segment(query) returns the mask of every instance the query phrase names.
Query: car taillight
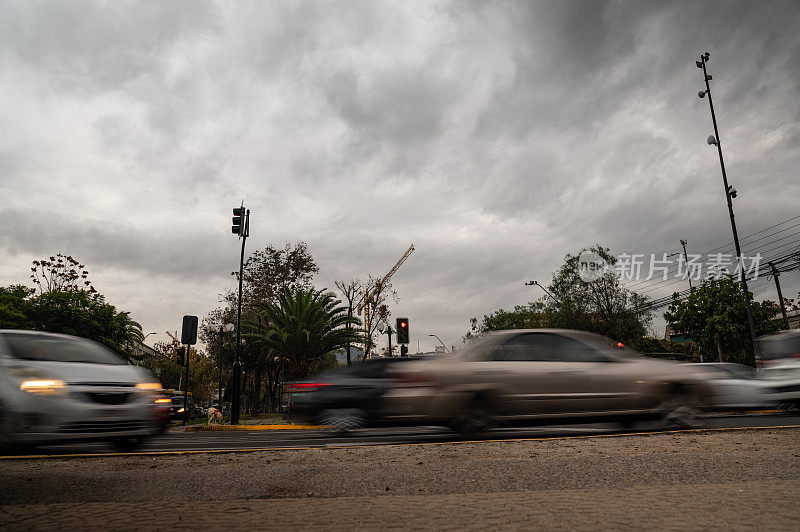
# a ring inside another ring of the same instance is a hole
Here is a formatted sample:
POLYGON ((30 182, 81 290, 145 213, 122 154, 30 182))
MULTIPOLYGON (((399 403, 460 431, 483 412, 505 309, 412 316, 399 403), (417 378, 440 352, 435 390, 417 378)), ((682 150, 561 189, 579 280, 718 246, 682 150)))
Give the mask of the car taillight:
POLYGON ((296 393, 316 391, 323 387, 329 386, 331 383, 292 383, 286 385, 285 391, 288 393, 296 393))

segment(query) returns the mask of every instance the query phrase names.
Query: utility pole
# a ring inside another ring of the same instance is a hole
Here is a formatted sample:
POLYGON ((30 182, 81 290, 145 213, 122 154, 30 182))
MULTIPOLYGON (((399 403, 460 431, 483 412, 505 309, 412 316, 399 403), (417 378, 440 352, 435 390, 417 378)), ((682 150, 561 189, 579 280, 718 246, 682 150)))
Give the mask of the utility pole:
POLYGON ((773 262, 768 262, 775 280, 776 287, 784 324, 787 330, 789 329, 789 324, 785 304, 783 299, 782 294, 779 278, 780 273, 776 268, 773 262))
POLYGON ((700 55, 700 61, 696 61, 697 67, 703 69, 706 90, 698 93, 700 99, 707 94, 711 113, 715 136, 708 138, 708 143, 716 145, 718 152, 729 214, 734 240, 737 259, 739 264, 740 278, 746 306, 746 310, 751 341, 754 357, 758 357, 754 323, 751 307, 751 300, 746 278, 744 266, 744 260, 742 256, 735 220, 732 202, 732 197, 736 197, 736 191, 728 183, 717 125, 709 82, 713 78, 707 72, 706 65, 711 55, 707 52, 700 55))
POLYGON ((687 276, 689 284, 690 289, 690 293, 693 289, 693 288, 691 280, 691 275, 689 275, 688 270, 688 257, 687 253, 686 248, 687 241, 684 239, 680 239, 680 242, 683 248, 683 253, 685 262, 687 265, 687 276))

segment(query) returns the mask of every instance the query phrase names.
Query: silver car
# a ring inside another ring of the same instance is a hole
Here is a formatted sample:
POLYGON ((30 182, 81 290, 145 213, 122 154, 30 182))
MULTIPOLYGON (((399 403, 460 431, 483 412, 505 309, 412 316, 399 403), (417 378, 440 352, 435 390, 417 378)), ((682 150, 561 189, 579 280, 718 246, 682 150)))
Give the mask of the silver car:
POLYGON ((130 365, 113 351, 93 341, 66 335, 30 331, 0 330, 0 442, 3 446, 32 445, 80 440, 110 440, 123 450, 133 448, 144 438, 158 432, 158 422, 154 402, 155 394, 161 387, 146 370, 130 365))
POLYGON ((463 433, 478 432, 497 424, 551 424, 569 421, 629 421, 646 418, 660 418, 668 425, 693 426, 712 396, 712 387, 700 372, 676 363, 643 357, 629 350, 614 347, 614 342, 601 336, 579 331, 547 329, 501 331, 490 335, 449 359, 414 362, 398 366, 396 376, 397 386, 384 396, 384 406, 389 416, 398 422, 448 426, 463 433))

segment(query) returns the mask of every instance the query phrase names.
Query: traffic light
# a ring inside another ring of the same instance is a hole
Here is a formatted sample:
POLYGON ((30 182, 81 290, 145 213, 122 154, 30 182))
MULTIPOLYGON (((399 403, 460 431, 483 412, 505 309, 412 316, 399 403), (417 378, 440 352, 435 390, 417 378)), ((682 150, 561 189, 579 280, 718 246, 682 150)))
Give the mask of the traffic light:
POLYGON ((245 226, 245 222, 244 218, 245 214, 245 207, 233 208, 232 229, 232 233, 240 236, 244 236, 245 226))
POLYGON ((185 365, 186 356, 185 358, 186 348, 184 347, 178 347, 177 352, 177 363, 180 367, 185 365))
POLYGON ((396 318, 396 336, 398 344, 409 344, 409 327, 408 318, 396 318))

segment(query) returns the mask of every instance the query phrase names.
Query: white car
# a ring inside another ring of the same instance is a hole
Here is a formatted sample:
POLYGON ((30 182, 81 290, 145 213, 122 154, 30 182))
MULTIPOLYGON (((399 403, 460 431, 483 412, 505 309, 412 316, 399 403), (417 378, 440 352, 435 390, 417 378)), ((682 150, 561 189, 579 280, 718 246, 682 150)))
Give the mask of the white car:
POLYGON ((800 401, 800 379, 779 381, 763 378, 762 373, 751 367, 733 363, 700 363, 696 364, 686 364, 706 374, 714 388, 714 394, 713 403, 716 409, 747 410, 772 407, 779 405, 792 405, 800 401))
POLYGON ((158 420, 154 402, 155 394, 161 387, 145 369, 130 365, 113 351, 93 341, 72 336, 34 331, 0 330, 0 444, 6 446, 65 442, 81 440, 109 440, 122 449, 132 449, 144 439, 158 431, 158 420))
POLYGON ((759 364, 765 378, 778 380, 787 379, 800 380, 800 330, 795 329, 762 336, 758 337, 759 364))

